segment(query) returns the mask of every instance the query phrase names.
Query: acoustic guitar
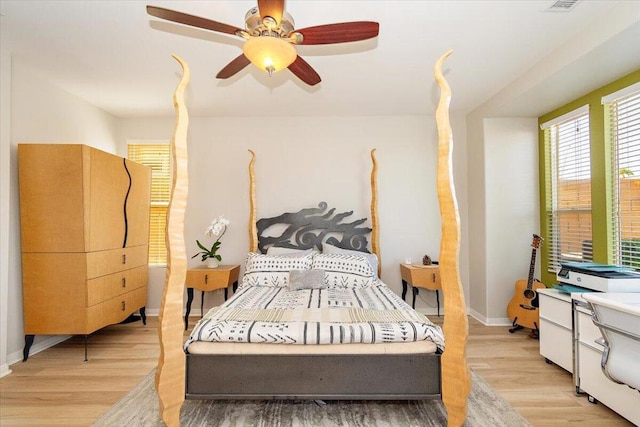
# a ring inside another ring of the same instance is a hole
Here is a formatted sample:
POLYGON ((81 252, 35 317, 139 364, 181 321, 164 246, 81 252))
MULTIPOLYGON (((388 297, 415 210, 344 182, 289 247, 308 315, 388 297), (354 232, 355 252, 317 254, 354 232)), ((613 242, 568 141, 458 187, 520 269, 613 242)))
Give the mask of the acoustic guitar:
POLYGON ((526 280, 518 280, 515 284, 515 290, 514 295, 508 305, 507 310, 508 316, 514 327, 508 331, 512 333, 519 329, 525 328, 529 328, 533 330, 535 335, 537 335, 539 322, 539 315, 537 290, 545 288, 545 285, 533 278, 535 266, 537 250, 540 246, 543 239, 534 233, 532 244, 532 251, 528 279, 526 280))

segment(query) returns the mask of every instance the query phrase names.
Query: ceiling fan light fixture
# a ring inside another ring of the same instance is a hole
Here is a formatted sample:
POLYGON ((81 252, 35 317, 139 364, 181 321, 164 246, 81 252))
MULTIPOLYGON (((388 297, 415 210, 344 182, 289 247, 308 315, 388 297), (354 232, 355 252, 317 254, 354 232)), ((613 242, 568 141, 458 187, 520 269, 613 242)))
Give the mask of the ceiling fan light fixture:
POLYGON ((255 37, 246 41, 243 46, 243 53, 255 66, 271 74, 285 69, 294 62, 297 56, 297 51, 289 42, 275 37, 264 36, 262 37, 255 37))

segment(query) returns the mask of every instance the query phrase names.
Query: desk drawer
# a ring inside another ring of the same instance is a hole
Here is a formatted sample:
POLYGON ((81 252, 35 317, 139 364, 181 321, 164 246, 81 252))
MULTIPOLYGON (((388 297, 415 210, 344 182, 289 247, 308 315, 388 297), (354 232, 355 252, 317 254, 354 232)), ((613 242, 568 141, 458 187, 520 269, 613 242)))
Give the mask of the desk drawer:
POLYGON ((573 371, 573 348, 572 334, 571 330, 550 322, 543 318, 540 318, 540 330, 539 334, 540 354, 563 368, 569 372, 573 371))
POLYGON ((572 329, 572 309, 570 301, 566 301, 540 293, 539 294, 539 303, 540 317, 570 330, 572 329))
POLYGON ((632 389, 625 385, 614 383, 604 376, 600 366, 602 354, 600 351, 596 351, 590 347, 580 344, 579 347, 579 358, 580 388, 585 392, 592 396, 619 414, 635 424, 640 426, 640 393, 636 390, 632 389))
POLYGON ((603 346, 594 342, 602 336, 599 329, 593 322, 591 316, 586 314, 582 312, 578 312, 578 338, 580 342, 591 347, 596 349, 602 352, 603 346))

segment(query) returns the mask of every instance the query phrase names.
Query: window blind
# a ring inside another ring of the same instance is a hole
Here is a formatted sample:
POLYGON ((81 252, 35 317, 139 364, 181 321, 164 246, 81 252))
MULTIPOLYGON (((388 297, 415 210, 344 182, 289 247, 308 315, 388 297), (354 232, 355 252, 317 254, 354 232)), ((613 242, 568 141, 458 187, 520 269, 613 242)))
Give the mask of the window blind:
POLYGON ((608 117, 608 134, 611 150, 611 178, 612 188, 610 206, 612 217, 612 243, 610 247, 610 258, 614 264, 630 266, 640 270, 640 88, 634 93, 621 95, 621 97, 605 103, 605 111, 608 117))
POLYGON ((166 265, 166 241, 165 234, 167 214, 171 194, 171 155, 169 143, 128 143, 128 159, 152 168, 149 248, 149 264, 156 265, 166 265))
POLYGON ((545 242, 548 247, 548 264, 550 272, 557 272, 564 261, 589 261, 593 259, 592 250, 591 193, 591 175, 589 113, 584 107, 564 117, 563 121, 552 124, 545 129, 545 146, 550 164, 546 167, 547 193, 546 219, 549 232, 545 242))

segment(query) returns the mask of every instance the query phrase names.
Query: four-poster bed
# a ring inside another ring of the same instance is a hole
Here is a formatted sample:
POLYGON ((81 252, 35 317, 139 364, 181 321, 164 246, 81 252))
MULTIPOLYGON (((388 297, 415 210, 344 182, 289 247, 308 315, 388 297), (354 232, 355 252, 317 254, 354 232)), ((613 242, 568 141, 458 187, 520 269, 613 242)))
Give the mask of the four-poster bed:
MULTIPOLYGON (((186 111, 182 95, 188 79, 188 67, 176 56, 184 71, 183 77, 174 97, 177 114, 176 131, 172 149, 176 166, 168 224, 169 262, 160 318, 161 355, 156 380, 162 418, 167 425, 178 425, 180 408, 183 398, 213 398, 397 399, 432 398, 441 396, 447 409, 449 425, 462 425, 466 416, 466 399, 471 385, 465 355, 467 332, 466 311, 458 272, 459 224, 451 173, 451 131, 448 119, 449 88, 441 73, 442 62, 452 52, 448 52, 436 63, 436 78, 443 92, 436 115, 439 135, 438 190, 443 228, 440 261, 446 312, 444 326, 448 347, 441 357, 432 341, 405 343, 314 345, 250 344, 245 342, 207 343, 196 342, 188 346, 186 358, 186 394, 185 389, 185 355, 182 351, 182 298, 186 265, 181 225, 186 197, 186 111), (215 354, 203 348, 215 345, 215 354), (177 196, 184 197, 182 201, 176 200, 177 196)), ((251 252, 257 252, 258 242, 254 172, 255 154, 251 151, 250 174, 250 212, 249 231, 251 252)), ((371 176, 372 252, 379 255, 377 205, 376 161, 373 150, 371 156, 373 164, 371 176)), ((362 257, 354 255, 335 255, 348 262, 360 262, 362 257)), ((397 314, 405 308, 391 304, 397 314)), ((350 280, 350 274, 344 273, 339 280, 350 280)), ((250 287, 248 283, 243 283, 239 293, 250 287)), ((325 262, 333 262, 336 258, 326 257, 325 262)), ((268 280, 259 275, 255 282, 268 280)), ((261 262, 281 262, 278 258, 261 262)), ((375 276, 380 275, 378 263, 375 276)), ((246 271, 251 273, 249 260, 246 271)), ((389 294, 388 301, 395 299, 389 294)))

